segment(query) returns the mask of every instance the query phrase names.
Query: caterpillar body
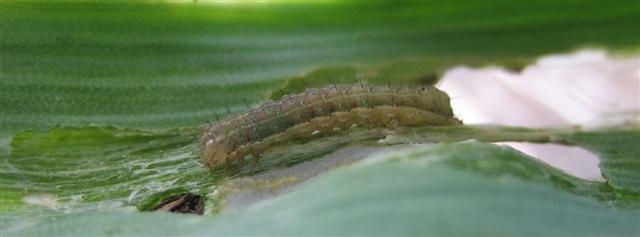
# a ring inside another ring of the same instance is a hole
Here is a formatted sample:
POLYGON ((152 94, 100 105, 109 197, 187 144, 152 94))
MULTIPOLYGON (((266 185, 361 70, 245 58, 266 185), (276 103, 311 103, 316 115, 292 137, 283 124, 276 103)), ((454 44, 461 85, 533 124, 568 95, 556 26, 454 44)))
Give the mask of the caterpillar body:
POLYGON ((402 89, 362 84, 353 85, 335 85, 323 88, 309 88, 299 94, 287 95, 277 101, 267 102, 256 108, 230 117, 218 123, 206 126, 200 139, 200 148, 202 152, 204 165, 210 168, 215 168, 228 162, 242 162, 247 155, 252 155, 255 159, 270 146, 284 142, 308 138, 314 135, 346 130, 353 126, 360 126, 369 128, 384 127, 395 129, 406 126, 428 126, 457 125, 461 122, 454 118, 447 94, 432 87, 423 87, 419 89, 402 88, 402 89))

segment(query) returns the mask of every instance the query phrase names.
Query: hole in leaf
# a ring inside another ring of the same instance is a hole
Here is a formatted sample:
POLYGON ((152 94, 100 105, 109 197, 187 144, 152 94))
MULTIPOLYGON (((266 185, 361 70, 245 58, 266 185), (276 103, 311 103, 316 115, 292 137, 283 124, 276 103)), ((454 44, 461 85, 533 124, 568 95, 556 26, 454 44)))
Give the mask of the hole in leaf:
POLYGON ((638 119, 640 95, 638 93, 638 68, 640 57, 619 57, 610 55, 604 51, 584 50, 573 54, 545 56, 516 74, 503 68, 491 67, 476 69, 465 67, 457 67, 447 71, 437 87, 451 96, 451 105, 457 117, 463 120, 465 124, 489 124, 530 127, 567 127, 577 125, 589 128, 628 125, 634 126, 640 123, 638 119))
POLYGON ((161 202, 154 208, 151 210, 156 211, 163 211, 181 213, 193 214, 202 215, 204 212, 204 196, 190 193, 179 194, 170 196, 166 198, 161 202))
POLYGON ((509 146, 519 151, 544 162, 571 175, 587 180, 596 181, 604 181, 599 165, 599 159, 597 155, 585 149, 579 147, 554 144, 541 144, 518 142, 501 142, 496 144, 509 146))

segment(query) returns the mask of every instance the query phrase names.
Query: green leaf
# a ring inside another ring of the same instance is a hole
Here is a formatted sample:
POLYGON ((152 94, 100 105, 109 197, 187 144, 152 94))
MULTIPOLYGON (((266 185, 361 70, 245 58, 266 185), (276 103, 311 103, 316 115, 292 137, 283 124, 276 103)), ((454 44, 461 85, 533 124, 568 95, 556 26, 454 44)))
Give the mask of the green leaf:
POLYGON ((203 169, 195 153, 195 131, 186 129, 182 130, 144 131, 106 127, 97 127, 77 128, 59 127, 46 132, 22 132, 13 139, 11 156, 4 159, 0 165, 0 173, 2 188, 1 193, 9 196, 2 201, 15 204, 0 206, 0 210, 15 209, 23 205, 20 201, 22 197, 42 193, 55 195, 63 205, 59 208, 72 212, 94 210, 104 206, 115 207, 137 205, 157 192, 177 189, 194 192, 205 192, 216 177, 203 169))
POLYGON ((61 236, 92 235, 155 235, 159 234, 182 235, 315 235, 482 235, 599 236, 603 235, 632 236, 640 233, 637 221, 640 216, 640 211, 612 208, 588 196, 573 194, 564 190, 561 185, 555 188, 549 185, 561 181, 585 188, 597 184, 573 178, 511 149, 478 143, 457 143, 430 146, 397 152, 327 174, 299 190, 253 208, 234 213, 227 213, 217 217, 194 218, 177 216, 124 213, 106 213, 63 217, 51 222, 45 222, 15 234, 32 236, 51 235, 61 236))

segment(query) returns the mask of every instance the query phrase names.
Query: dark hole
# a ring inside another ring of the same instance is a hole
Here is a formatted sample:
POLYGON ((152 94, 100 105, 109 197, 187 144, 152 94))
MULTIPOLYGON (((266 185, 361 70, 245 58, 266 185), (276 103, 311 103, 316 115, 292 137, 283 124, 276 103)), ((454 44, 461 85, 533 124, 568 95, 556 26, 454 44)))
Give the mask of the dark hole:
POLYGON ((155 207, 151 210, 156 211, 164 211, 180 213, 193 214, 202 215, 204 212, 204 196, 190 193, 184 193, 170 196, 166 198, 155 207))

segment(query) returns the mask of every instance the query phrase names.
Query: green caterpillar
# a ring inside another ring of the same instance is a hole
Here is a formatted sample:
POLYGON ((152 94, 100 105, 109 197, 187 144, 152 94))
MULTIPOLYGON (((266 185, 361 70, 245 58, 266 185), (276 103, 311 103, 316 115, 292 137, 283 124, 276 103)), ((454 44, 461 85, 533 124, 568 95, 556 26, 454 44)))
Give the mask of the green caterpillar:
POLYGON ((210 168, 215 168, 227 162, 239 161, 249 154, 256 158, 271 145, 296 139, 305 138, 318 133, 327 134, 339 130, 346 130, 354 125, 366 127, 387 127, 395 129, 404 126, 432 126, 460 124, 460 121, 454 118, 449 102, 449 97, 443 92, 431 87, 424 87, 417 89, 404 88, 400 89, 362 84, 353 85, 336 85, 323 88, 310 88, 299 94, 288 95, 277 101, 267 102, 256 108, 228 118, 216 124, 211 124, 204 128, 200 141, 200 148, 202 152, 204 165, 210 168))

